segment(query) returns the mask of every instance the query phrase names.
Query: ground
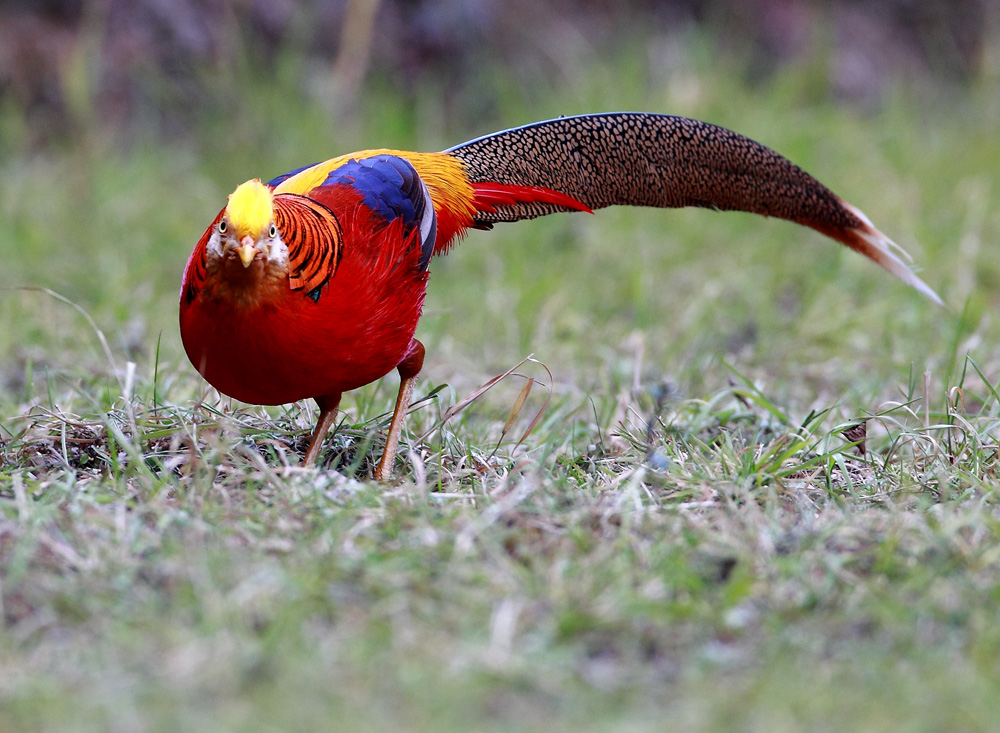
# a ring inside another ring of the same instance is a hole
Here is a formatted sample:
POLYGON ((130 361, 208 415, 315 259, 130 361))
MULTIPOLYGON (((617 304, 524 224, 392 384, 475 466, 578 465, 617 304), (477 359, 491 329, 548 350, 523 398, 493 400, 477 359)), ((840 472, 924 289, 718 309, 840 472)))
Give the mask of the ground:
POLYGON ((324 105, 264 84, 238 116, 209 117, 183 142, 111 137, 96 129, 66 149, 3 154, 0 193, 6 241, 0 311, 0 596, 6 633, 0 636, 0 730, 311 730, 340 719, 345 729, 464 730, 638 730, 665 726, 702 730, 975 730, 993 727, 1000 709, 1000 513, 997 509, 1000 264, 988 249, 1000 236, 1000 132, 996 84, 951 91, 905 90, 875 111, 836 106, 811 94, 808 70, 788 73, 750 89, 707 67, 682 77, 617 85, 598 71, 551 95, 512 97, 493 119, 442 125, 433 108, 399 109, 381 96, 332 129, 324 105), (308 404, 263 408, 234 403, 209 389, 184 359, 175 322, 180 273, 190 249, 236 183, 375 144, 435 150, 496 129, 567 113, 637 108, 684 114, 733 128, 784 153, 860 208, 907 249, 947 305, 943 309, 813 231, 740 214, 622 209, 544 219, 475 233, 433 268, 420 334, 428 353, 392 484, 369 481, 397 384, 393 377, 349 395, 319 467, 298 466, 316 410, 308 404), (475 400, 477 388, 509 370, 511 374, 475 400))

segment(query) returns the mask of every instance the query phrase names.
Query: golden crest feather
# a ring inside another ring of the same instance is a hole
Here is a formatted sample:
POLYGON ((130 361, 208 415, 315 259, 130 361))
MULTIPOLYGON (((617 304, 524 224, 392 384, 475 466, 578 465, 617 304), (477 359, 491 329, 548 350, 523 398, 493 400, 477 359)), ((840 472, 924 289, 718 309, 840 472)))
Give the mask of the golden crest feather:
POLYGON ((272 222, 274 217, 273 204, 273 195, 270 189, 256 177, 240 185, 229 197, 226 209, 226 215, 238 238, 249 235, 255 239, 259 238, 272 222))

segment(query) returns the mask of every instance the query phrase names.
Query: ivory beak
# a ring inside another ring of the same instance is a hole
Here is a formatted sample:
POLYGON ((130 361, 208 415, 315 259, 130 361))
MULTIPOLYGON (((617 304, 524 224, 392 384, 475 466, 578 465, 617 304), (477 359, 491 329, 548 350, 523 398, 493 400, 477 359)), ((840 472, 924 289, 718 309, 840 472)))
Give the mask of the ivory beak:
POLYGON ((241 245, 237 250, 239 256, 244 267, 245 268, 249 267, 255 257, 256 251, 251 237, 247 236, 241 240, 241 245))

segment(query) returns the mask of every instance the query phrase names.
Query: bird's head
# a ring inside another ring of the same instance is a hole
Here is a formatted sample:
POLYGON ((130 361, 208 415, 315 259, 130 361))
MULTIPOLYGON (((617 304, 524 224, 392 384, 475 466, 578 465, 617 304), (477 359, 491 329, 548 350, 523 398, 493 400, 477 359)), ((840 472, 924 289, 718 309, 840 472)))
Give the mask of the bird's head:
POLYGON ((282 265, 287 264, 287 248, 282 240, 275 222, 274 211, 274 196, 271 190, 258 179, 252 179, 242 184, 229 196, 228 203, 218 220, 208 243, 208 253, 224 263, 237 261, 247 270, 257 261, 268 267, 273 264, 282 265))

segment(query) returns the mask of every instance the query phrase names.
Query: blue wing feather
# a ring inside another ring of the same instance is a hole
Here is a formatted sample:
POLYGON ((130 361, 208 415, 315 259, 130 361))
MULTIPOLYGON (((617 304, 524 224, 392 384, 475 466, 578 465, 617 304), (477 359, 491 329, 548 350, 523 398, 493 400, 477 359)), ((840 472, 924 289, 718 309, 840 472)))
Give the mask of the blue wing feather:
POLYGON ((323 186, 332 186, 340 184, 350 185, 363 195, 364 204, 387 221, 402 218, 405 224, 410 224, 418 218, 418 202, 409 194, 412 190, 412 179, 418 178, 415 170, 407 163, 401 159, 393 156, 378 156, 360 160, 352 159, 329 173, 323 186), (409 170, 403 168, 404 164, 409 170))
POLYGON ((415 228, 419 228, 421 235, 421 268, 426 269, 433 251, 436 230, 434 209, 426 188, 412 164, 403 158, 390 155, 379 155, 368 158, 351 159, 329 173, 322 186, 349 185, 362 194, 364 205, 388 222, 401 218, 407 235, 415 228))

